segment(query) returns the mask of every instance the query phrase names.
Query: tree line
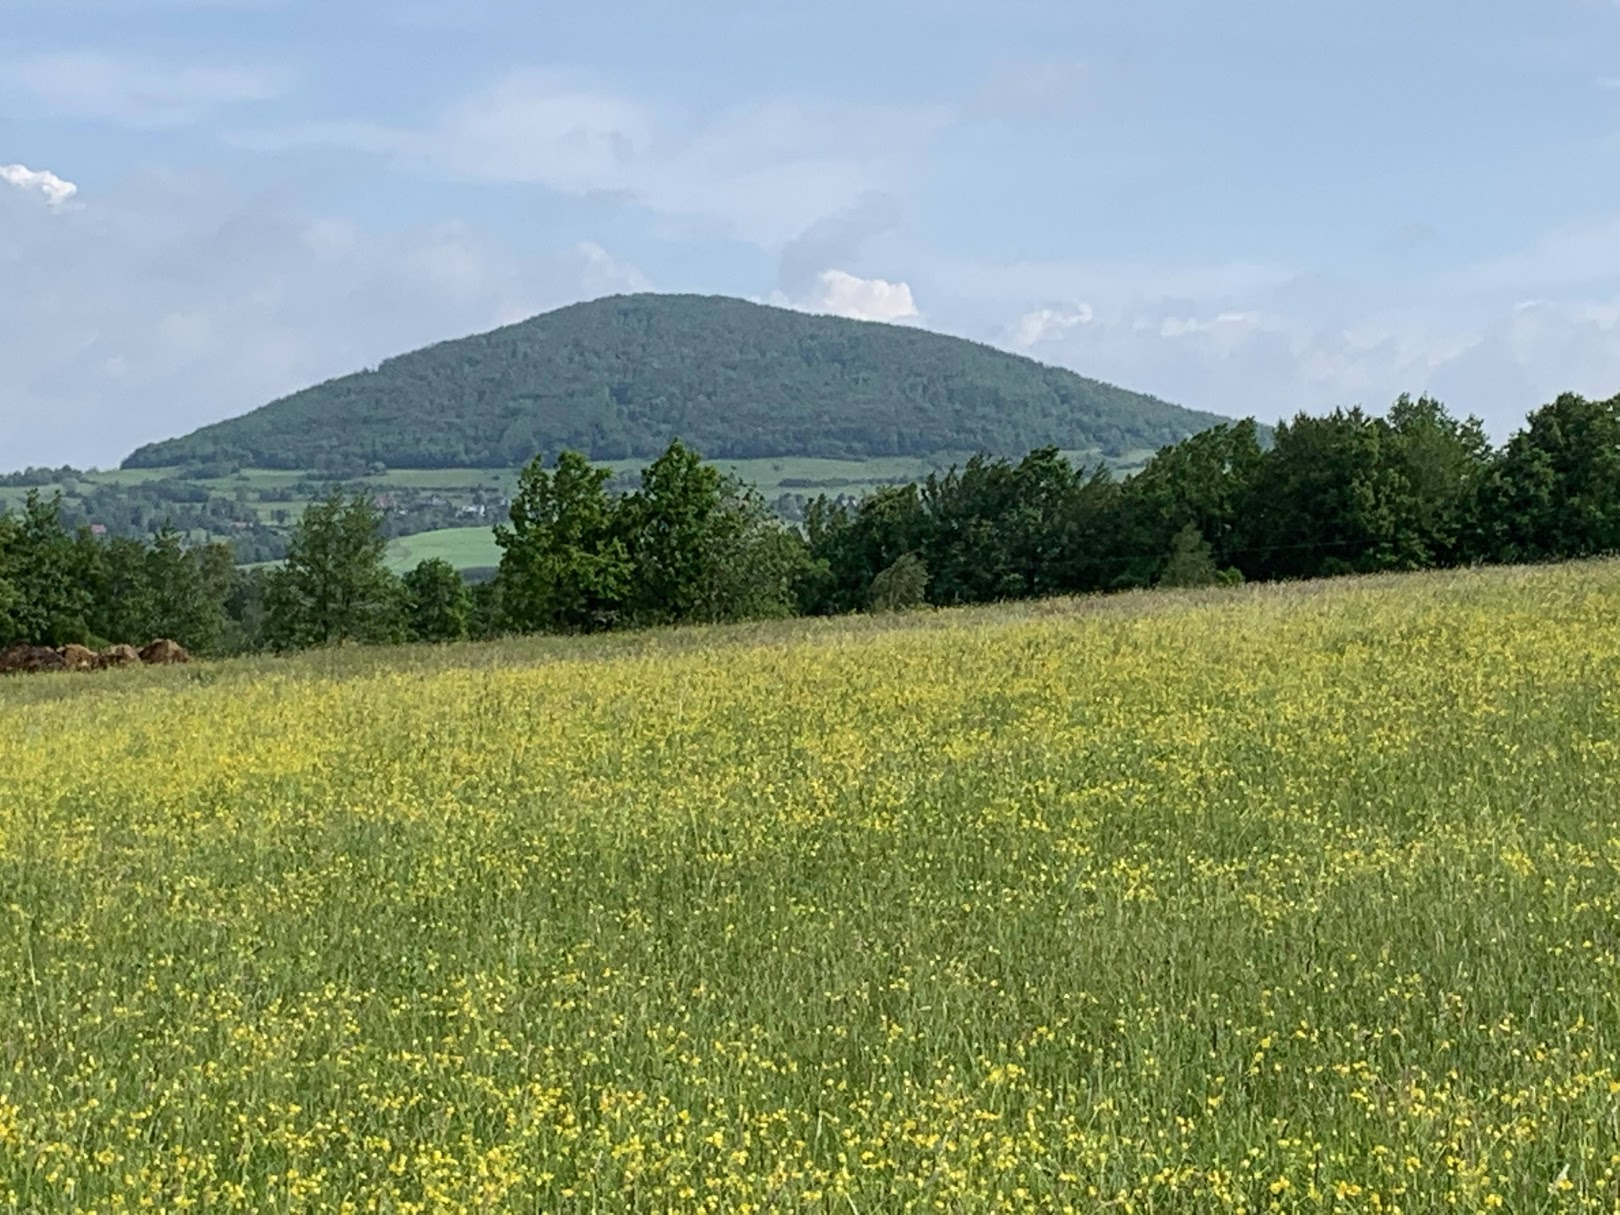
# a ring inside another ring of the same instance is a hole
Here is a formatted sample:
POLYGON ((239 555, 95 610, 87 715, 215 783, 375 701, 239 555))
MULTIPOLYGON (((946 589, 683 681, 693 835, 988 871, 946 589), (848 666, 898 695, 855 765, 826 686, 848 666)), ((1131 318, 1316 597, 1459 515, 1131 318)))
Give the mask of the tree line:
POLYGON ((1018 462, 981 458, 918 485, 887 488, 856 503, 814 503, 807 519, 807 542, 817 565, 800 605, 807 611, 847 611, 872 602, 876 574, 906 561, 927 602, 942 605, 1149 586, 1319 577, 1339 574, 1561 559, 1620 551, 1620 397, 1596 402, 1570 393, 1535 411, 1502 448, 1492 449, 1478 418, 1456 419, 1437 400, 1401 396, 1382 418, 1355 408, 1281 423, 1267 446, 1252 421, 1216 427, 1160 451, 1138 474, 1123 480, 1073 467, 1048 448, 1018 462))
POLYGON ((1457 419, 1433 398, 1401 396, 1382 418, 1355 408, 1283 423, 1267 438, 1253 420, 1222 425, 1161 450, 1133 477, 1075 465, 1048 447, 1014 460, 982 455, 920 483, 888 487, 856 500, 819 497, 809 504, 802 529, 782 522, 753 489, 716 469, 678 440, 644 470, 635 489, 615 493, 609 471, 568 450, 548 468, 538 456, 524 468, 506 521, 494 529, 502 560, 495 578, 472 586, 444 561, 426 561, 401 578, 387 570, 383 521, 372 500, 338 491, 310 507, 292 533, 285 562, 273 568, 236 569, 220 544, 189 548, 167 527, 145 543, 66 527, 55 503, 34 492, 22 511, 0 515, 0 643, 89 644, 167 636, 202 654, 295 649, 341 642, 442 641, 535 632, 581 633, 629 627, 975 603, 1154 586, 1186 586, 1589 556, 1620 551, 1620 396, 1600 402, 1569 394, 1535 411, 1504 445, 1493 449, 1478 418, 1457 419))

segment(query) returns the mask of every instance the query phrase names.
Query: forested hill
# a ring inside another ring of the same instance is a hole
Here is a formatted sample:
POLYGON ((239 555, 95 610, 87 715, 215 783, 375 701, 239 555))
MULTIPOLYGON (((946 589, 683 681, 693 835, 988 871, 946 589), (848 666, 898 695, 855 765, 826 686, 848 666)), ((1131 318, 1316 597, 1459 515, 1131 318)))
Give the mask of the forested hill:
POLYGON ((633 294, 574 305, 487 333, 434 345, 278 400, 242 417, 140 448, 124 462, 128 468, 232 462, 260 467, 309 469, 377 462, 397 468, 514 467, 540 452, 576 449, 595 459, 653 457, 675 436, 714 458, 922 456, 971 450, 1014 455, 1044 445, 1116 455, 1169 444, 1224 420, 965 340, 909 328, 800 313, 722 297, 633 294))

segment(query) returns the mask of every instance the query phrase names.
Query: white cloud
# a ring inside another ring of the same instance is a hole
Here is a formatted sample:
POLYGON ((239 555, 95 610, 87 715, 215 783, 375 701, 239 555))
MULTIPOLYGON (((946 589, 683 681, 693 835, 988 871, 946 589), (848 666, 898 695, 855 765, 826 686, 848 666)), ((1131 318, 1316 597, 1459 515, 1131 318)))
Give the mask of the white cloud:
POLYGON ((1167 316, 1159 321, 1159 336, 1169 339, 1193 335, 1219 335, 1229 341, 1234 334, 1259 328, 1260 320, 1258 314, 1251 312, 1234 311, 1219 313, 1212 317, 1189 317, 1167 316))
POLYGON ((1070 306, 1043 307, 1025 313, 1012 324, 1004 336, 1008 345, 1018 350, 1027 351, 1040 343, 1058 339, 1076 326, 1090 323, 1094 315, 1090 305, 1081 303, 1070 306))
POLYGON ((32 170, 20 164, 0 164, 0 180, 26 191, 35 191, 41 194, 54 206, 60 206, 77 193, 79 187, 47 170, 32 170))
POLYGON ((854 319, 890 323, 910 323, 922 320, 910 287, 906 282, 892 282, 878 278, 862 278, 838 269, 829 269, 817 275, 813 289, 805 296, 791 297, 780 291, 774 292, 767 302, 778 306, 854 319))
POLYGON ((264 64, 172 63, 95 49, 46 53, 0 62, 0 84, 30 95, 54 113, 108 121, 132 127, 159 128, 190 125, 221 108, 274 100, 288 88, 287 72, 264 64))
POLYGON ((56 213, 0 191, 0 265, 6 265, 6 290, 0 293, 0 366, 6 367, 6 391, 0 395, 0 468, 35 463, 113 463, 146 442, 246 411, 290 391, 435 341, 475 332, 592 296, 647 288, 646 278, 596 244, 579 244, 542 256, 518 256, 459 224, 440 224, 378 237, 345 222, 280 211, 212 183, 151 177, 56 213))
POLYGON ((473 180, 539 182, 570 194, 629 188, 638 162, 644 163, 656 144, 658 120, 650 108, 632 100, 546 78, 510 77, 453 105, 440 121, 436 130, 412 141, 416 152, 425 160, 455 176, 473 180))

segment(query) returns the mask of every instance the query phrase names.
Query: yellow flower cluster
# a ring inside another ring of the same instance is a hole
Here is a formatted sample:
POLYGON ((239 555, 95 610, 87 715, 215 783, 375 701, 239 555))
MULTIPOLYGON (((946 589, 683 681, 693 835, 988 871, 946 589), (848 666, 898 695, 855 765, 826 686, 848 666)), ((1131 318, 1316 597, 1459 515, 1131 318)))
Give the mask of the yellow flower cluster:
POLYGON ((603 639, 334 654, 0 685, 0 1211, 666 1211, 1620 1211, 1620 564, 1504 570, 603 639))

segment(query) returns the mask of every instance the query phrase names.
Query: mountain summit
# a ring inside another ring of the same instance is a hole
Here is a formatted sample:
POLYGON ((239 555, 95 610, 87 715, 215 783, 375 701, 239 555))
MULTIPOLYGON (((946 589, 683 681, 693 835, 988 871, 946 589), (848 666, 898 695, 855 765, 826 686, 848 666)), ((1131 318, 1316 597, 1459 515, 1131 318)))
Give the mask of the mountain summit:
POLYGON ((573 448, 597 459, 653 457, 676 436, 714 458, 923 456, 978 451, 1015 455, 1045 444, 1114 456, 1171 443, 1223 420, 977 343, 917 329, 803 313, 724 297, 641 294, 606 298, 562 308, 491 332, 437 344, 282 398, 238 418, 142 447, 124 462, 130 468, 222 462, 296 469, 371 461, 398 468, 513 467, 538 453, 573 448))

